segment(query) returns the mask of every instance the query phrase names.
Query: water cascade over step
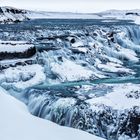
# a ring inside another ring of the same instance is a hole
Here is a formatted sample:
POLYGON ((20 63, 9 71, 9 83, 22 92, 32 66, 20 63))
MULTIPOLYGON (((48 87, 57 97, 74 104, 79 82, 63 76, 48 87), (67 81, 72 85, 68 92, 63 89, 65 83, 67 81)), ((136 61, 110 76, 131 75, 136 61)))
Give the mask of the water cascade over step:
MULTIPOLYGON (((23 22, 22 24, 4 25, 0 25, 1 30, 0 35, 2 40, 27 40, 35 46, 30 49, 25 49, 25 54, 23 57, 27 56, 28 60, 36 54, 36 58, 33 58, 36 64, 32 68, 26 64, 26 66, 15 66, 11 69, 6 68, 0 73, 1 85, 13 95, 26 103, 30 112, 34 115, 57 123, 66 126, 81 129, 90 133, 112 140, 118 140, 125 136, 127 138, 134 138, 139 139, 140 135, 139 125, 140 123, 140 90, 139 79, 140 38, 140 26, 134 24, 129 21, 120 21, 108 23, 97 20, 89 20, 86 22, 79 20, 70 23, 66 20, 39 20, 35 20, 28 22, 23 22), (18 69, 18 74, 13 75, 12 78, 6 75, 11 70, 13 74, 17 72, 18 69), (50 84, 50 88, 46 86, 50 84), (20 92, 22 96, 18 96, 20 92)), ((7 54, 9 59, 15 59, 19 56, 22 57, 18 51, 14 56, 11 52, 7 54)), ((6 58, 1 55, 1 60, 6 58)))

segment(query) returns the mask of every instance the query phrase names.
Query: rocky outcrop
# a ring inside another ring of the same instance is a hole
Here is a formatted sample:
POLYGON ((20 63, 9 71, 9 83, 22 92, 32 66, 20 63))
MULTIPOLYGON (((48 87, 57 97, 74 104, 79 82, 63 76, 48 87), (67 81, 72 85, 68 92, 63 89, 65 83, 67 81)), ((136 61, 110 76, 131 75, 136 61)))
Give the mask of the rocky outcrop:
POLYGON ((30 19, 26 16, 27 12, 26 10, 22 10, 10 7, 0 7, 0 24, 15 23, 16 23, 20 22, 24 20, 28 20, 30 19))
POLYGON ((34 46, 33 48, 29 48, 29 49, 23 52, 12 52, 14 53, 8 52, 0 52, 0 60, 11 59, 15 59, 28 58, 34 55, 35 55, 36 51, 36 49, 34 46))
POLYGON ((35 55, 36 53, 36 48, 31 44, 29 44, 25 42, 17 42, 19 41, 15 42, 11 41, 5 42, 7 41, 1 41, 0 44, 0 60, 14 59, 29 58, 35 55))
MULTIPOLYGON (((131 99, 125 95, 125 99, 131 104, 123 108, 123 102, 117 103, 122 105, 121 109, 113 107, 112 102, 105 104, 106 96, 98 95, 102 97, 92 97, 86 93, 85 94, 81 94, 82 91, 81 88, 71 87, 72 88, 64 87, 63 88, 47 90, 31 90, 26 94, 28 99, 28 106, 29 110, 33 115, 50 120, 60 125, 65 126, 71 127, 83 130, 95 135, 100 136, 109 140, 131 139, 134 138, 137 140, 140 134, 139 130, 140 120, 140 107, 138 106, 139 100, 134 98, 134 107, 131 103, 131 99), (91 98, 93 101, 99 98, 101 99, 95 105, 92 101, 88 102, 91 98), (76 92, 80 89, 80 93, 76 92)), ((113 85, 108 86, 106 85, 96 85, 91 88, 93 95, 96 89, 100 89, 100 93, 104 88, 112 89, 105 95, 112 94, 119 94, 121 95, 117 97, 122 99, 121 94, 119 91, 119 85, 116 92, 112 91, 114 89, 113 85)), ((126 94, 132 93, 130 94, 136 95, 134 94, 140 91, 134 88, 137 86, 129 85, 131 88, 126 91, 126 94), (132 87, 132 92, 131 90, 132 87)), ((120 86, 120 88, 124 88, 126 86, 120 86)), ((111 96, 110 100, 113 100, 113 96, 111 96)), ((86 92, 86 89, 83 90, 86 92)))
POLYGON ((128 15, 140 16, 139 13, 132 12, 128 12, 128 13, 125 14, 128 15))

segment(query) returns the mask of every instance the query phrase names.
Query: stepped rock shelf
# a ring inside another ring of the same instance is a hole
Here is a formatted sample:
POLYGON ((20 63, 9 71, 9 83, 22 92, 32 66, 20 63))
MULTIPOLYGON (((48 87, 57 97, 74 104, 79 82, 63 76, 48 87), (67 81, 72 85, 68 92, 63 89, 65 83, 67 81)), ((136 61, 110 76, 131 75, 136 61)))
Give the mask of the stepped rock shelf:
POLYGON ((10 59, 14 59, 27 58, 34 56, 36 53, 36 48, 31 44, 26 43, 28 42, 13 41, 0 41, 0 60, 10 59))

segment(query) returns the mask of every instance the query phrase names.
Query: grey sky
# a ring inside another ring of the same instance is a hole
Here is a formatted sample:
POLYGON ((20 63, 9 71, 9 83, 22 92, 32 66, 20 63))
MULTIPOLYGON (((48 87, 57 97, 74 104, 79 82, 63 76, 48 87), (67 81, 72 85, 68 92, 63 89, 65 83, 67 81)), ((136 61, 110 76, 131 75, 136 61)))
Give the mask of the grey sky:
POLYGON ((0 5, 3 6, 11 6, 19 8, 28 9, 37 10, 54 11, 77 12, 88 12, 86 13, 102 11, 109 9, 140 9, 140 0, 0 0, 0 5))

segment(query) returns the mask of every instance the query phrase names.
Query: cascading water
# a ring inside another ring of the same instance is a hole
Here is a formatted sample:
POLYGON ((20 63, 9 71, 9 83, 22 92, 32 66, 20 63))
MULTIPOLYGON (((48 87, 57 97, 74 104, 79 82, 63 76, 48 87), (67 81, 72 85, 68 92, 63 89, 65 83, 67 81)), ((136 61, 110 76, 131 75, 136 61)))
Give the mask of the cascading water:
MULTIPOLYGON (((75 24, 68 24, 65 20, 59 24, 54 22, 50 27, 49 21, 44 20, 41 26, 37 20, 14 25, 0 25, 2 32, 0 35, 2 40, 25 40, 35 45, 37 52, 33 62, 42 66, 44 70, 45 75, 42 79, 44 80, 42 85, 27 86, 27 84, 22 84, 27 88, 20 87, 17 83, 26 82, 35 76, 35 72, 29 74, 23 78, 12 78, 9 81, 8 76, 1 81, 1 86, 7 89, 11 94, 24 101, 27 105, 31 113, 36 116, 53 121, 61 125, 77 128, 102 137, 112 140, 118 140, 123 134, 132 138, 139 138, 139 134, 140 114, 139 107, 134 107, 130 109, 124 109, 123 112, 103 104, 91 104, 89 100, 106 96, 108 94, 113 92, 115 87, 114 83, 120 82, 121 83, 139 83, 139 70, 140 44, 140 27, 126 21, 123 26, 118 22, 111 26, 107 26, 107 23, 99 23, 96 25, 92 25, 93 20, 87 22, 84 27, 78 23, 83 21, 75 21, 75 24), (17 91, 21 93, 21 96, 18 95, 17 91), (14 30, 18 27, 19 30, 14 30), (105 83, 110 83, 109 85, 105 83)), ((134 98, 139 100, 139 90, 133 88, 130 95, 126 94, 129 98, 134 98)), ((28 65, 25 61, 19 65, 28 65)))

